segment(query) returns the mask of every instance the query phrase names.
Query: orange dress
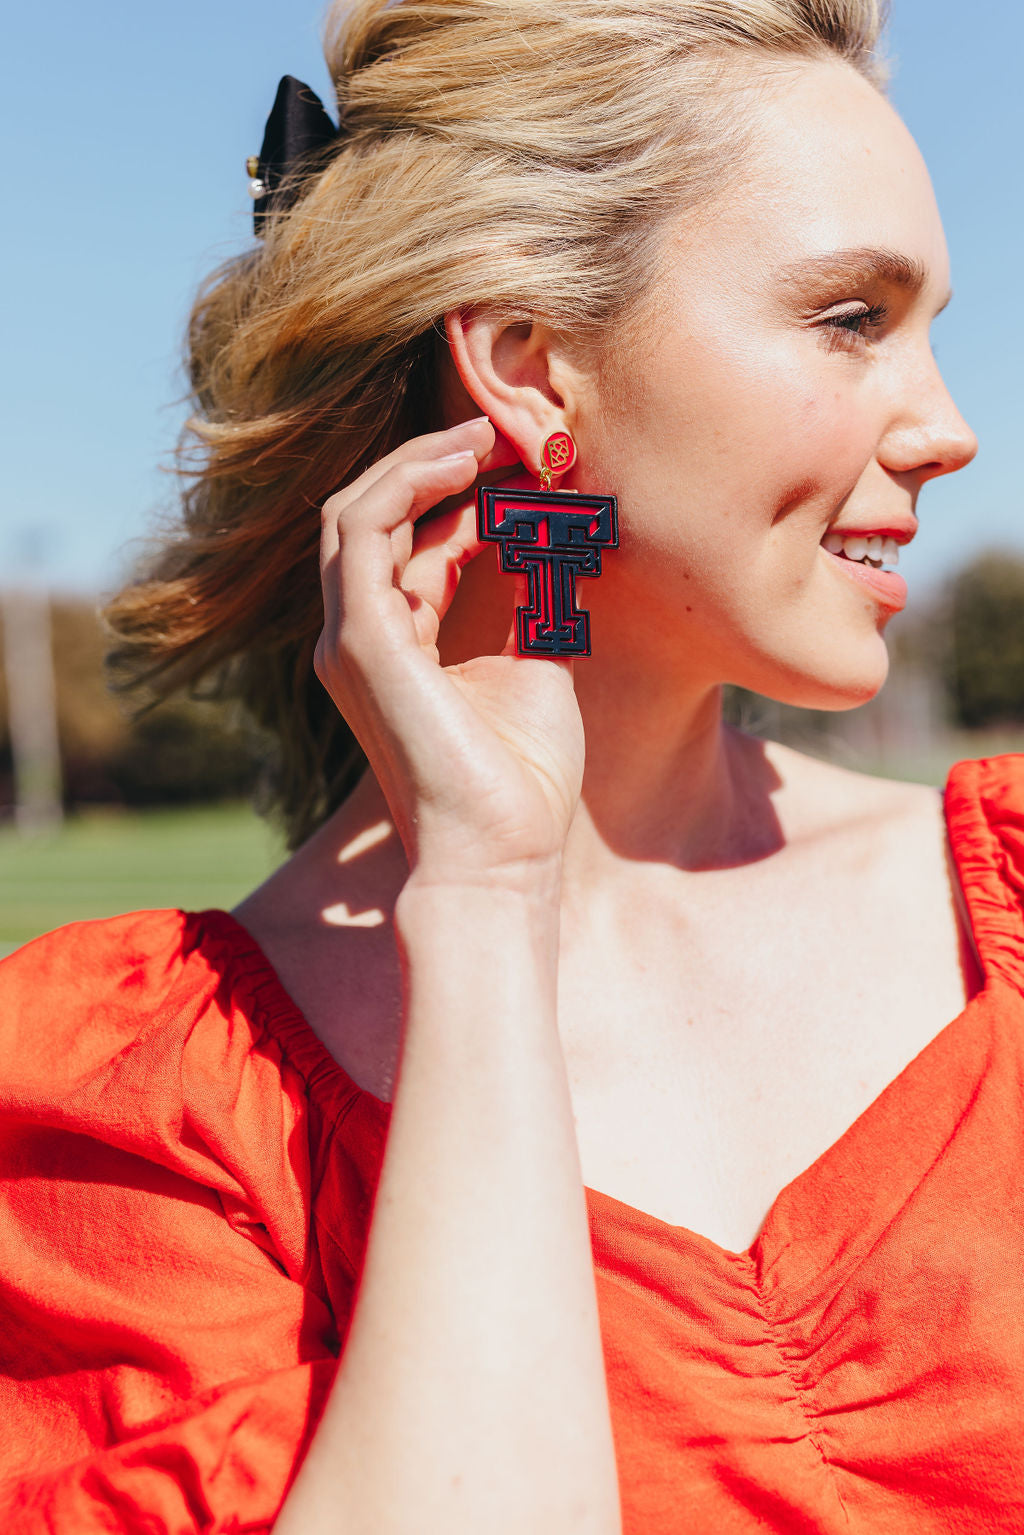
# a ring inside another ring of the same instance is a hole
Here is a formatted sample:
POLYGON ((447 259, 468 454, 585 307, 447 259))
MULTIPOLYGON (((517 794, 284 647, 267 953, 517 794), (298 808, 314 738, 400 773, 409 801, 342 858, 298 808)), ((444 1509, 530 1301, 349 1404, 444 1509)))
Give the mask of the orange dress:
MULTIPOLYGON (((387 1107, 352 1083, 319 1043, 249 936, 226 914, 167 911, 74 925, 29 945, 0 967, 3 1099, 0 1119, 0 1531, 74 1534, 269 1531, 328 1393, 349 1317, 387 1125, 387 1107)), ((947 825, 985 975, 985 987, 815 1163, 781 1192, 752 1248, 738 1254, 595 1192, 588 1199, 627 1535, 764 1535, 911 1535, 1024 1529, 1024 756, 958 764, 947 783, 947 825)))

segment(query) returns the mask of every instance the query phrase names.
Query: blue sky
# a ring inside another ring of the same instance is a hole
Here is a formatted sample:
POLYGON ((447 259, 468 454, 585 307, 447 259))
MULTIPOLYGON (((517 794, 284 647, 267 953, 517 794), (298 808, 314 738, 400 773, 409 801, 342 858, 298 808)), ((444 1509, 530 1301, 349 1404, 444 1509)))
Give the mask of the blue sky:
MULTIPOLYGON (((56 0, 37 6, 24 1, 6 25, 3 198, 8 236, 0 253, 0 277, 6 301, 2 406, 6 428, 0 520, 0 583, 28 577, 64 589, 95 593, 115 586, 126 557, 174 498, 173 481, 164 469, 182 417, 181 335, 190 297, 204 273, 251 238, 244 156, 257 149, 279 75, 293 72, 330 99, 319 43, 320 10, 298 0, 175 0, 174 5, 56 0)), ((923 530, 901 565, 920 594, 982 547, 1024 548, 1024 518, 1016 462, 1021 423, 1024 308, 1016 292, 1022 273, 1021 149, 1024 125, 1018 63, 1024 55, 1024 7, 1016 0, 985 0, 971 12, 958 0, 894 0, 889 46, 897 64, 891 96, 915 134, 931 167, 950 245, 956 298, 934 329, 936 350, 948 383, 982 442, 979 457, 965 472, 925 487, 920 504, 923 530)))

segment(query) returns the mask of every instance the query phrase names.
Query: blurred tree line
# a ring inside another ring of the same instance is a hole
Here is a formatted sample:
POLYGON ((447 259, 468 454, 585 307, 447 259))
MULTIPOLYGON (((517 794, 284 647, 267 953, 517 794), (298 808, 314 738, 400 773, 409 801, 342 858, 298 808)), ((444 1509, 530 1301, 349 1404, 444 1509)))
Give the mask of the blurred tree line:
POLYGON ((967 728, 979 728, 991 724, 1024 721, 1024 560, 1019 555, 994 552, 980 556, 962 570, 953 581, 945 604, 936 616, 945 635, 944 672, 950 703, 956 722, 967 728))
MULTIPOLYGON (((886 631, 893 663, 890 681, 875 702, 845 715, 789 709, 731 690, 730 716, 798 746, 812 747, 816 740, 854 740, 884 723, 886 731, 921 746, 927 736, 954 729, 978 731, 995 727, 1024 727, 1024 555, 997 551, 982 554, 960 570, 931 603, 897 618, 886 631)), ((265 747, 222 703, 183 697, 132 717, 129 703, 110 693, 104 674, 105 637, 95 608, 85 601, 57 599, 50 605, 58 730, 65 802, 70 808, 102 803, 140 806, 232 799, 250 794, 259 779, 265 747)), ((9 814, 15 797, 4 668, 0 663, 0 815, 9 814)))
MULTIPOLYGON (((108 687, 103 662, 107 641, 96 608, 86 601, 56 598, 50 607, 57 718, 64 797, 68 807, 102 804, 142 806, 236 798, 252 791, 260 770, 255 740, 222 704, 184 697, 155 707, 133 719, 131 701, 115 697, 108 687)), ((2 635, 0 629, 0 814, 9 813, 14 801, 13 765, 2 635)))

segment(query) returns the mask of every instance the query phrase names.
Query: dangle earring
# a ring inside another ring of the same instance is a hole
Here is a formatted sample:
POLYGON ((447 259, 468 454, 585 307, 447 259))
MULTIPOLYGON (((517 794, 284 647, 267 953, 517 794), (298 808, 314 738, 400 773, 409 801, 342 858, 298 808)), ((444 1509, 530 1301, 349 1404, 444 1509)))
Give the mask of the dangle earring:
POLYGON ((499 486, 481 486, 477 492, 478 531, 481 540, 497 543, 501 571, 527 575, 528 602, 516 610, 516 651, 521 656, 583 656, 591 654, 589 613, 576 607, 575 578, 600 576, 603 549, 618 546, 617 501, 613 495, 554 490, 551 480, 571 470, 577 459, 576 445, 568 431, 551 433, 543 445, 539 472, 540 490, 514 490, 499 486))

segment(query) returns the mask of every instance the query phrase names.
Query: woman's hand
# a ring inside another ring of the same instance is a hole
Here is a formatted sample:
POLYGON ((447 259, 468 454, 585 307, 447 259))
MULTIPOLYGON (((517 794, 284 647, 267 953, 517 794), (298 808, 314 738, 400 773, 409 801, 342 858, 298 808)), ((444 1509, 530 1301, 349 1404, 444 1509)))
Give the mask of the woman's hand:
POLYGON ((480 468, 506 465, 506 447, 483 420, 405 444, 326 503, 323 522, 324 630, 317 649, 317 672, 360 740, 391 805, 414 871, 397 904, 393 924, 404 980, 401 1062, 356 1301, 329 1401, 275 1528, 283 1535, 415 1535, 426 1529, 452 1535, 532 1535, 538 1531, 621 1535, 618 1489, 589 1233, 569 1087, 558 1029, 559 857, 580 791, 584 738, 569 664, 502 653, 442 669, 436 639, 462 570, 480 549, 470 488, 480 468), (443 501, 454 506, 419 524, 423 512, 443 501))
POLYGON ((528 882, 557 862, 580 794, 585 741, 569 661, 519 658, 514 653, 514 614, 504 652, 441 668, 437 634, 466 564, 481 552, 472 487, 479 470, 509 463, 508 446, 484 417, 404 444, 324 503, 321 558, 325 621, 316 652, 316 672, 358 739, 386 796, 413 869, 433 883, 528 882), (435 504, 466 491, 467 498, 424 524, 416 524, 435 504))

